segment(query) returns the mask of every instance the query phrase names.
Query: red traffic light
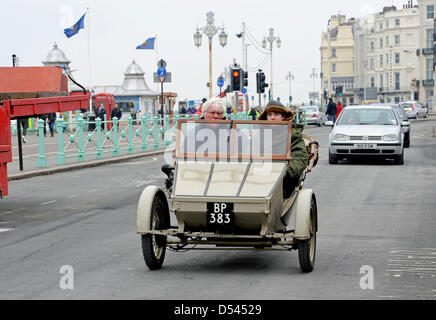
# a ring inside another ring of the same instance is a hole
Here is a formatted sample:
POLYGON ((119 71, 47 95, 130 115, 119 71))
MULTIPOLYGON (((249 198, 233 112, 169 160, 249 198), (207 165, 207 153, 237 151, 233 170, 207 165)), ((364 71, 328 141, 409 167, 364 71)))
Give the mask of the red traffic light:
POLYGON ((240 75, 239 71, 234 71, 233 73, 233 77, 236 78, 238 78, 240 75))

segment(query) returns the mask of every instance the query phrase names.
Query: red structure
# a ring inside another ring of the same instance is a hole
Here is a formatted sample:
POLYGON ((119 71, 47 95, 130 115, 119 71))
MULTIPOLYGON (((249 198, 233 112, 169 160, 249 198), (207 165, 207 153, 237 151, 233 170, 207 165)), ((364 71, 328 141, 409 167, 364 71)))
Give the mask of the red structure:
POLYGON ((58 67, 15 67, 13 68, 0 68, 0 197, 8 195, 7 163, 12 161, 12 149, 10 120, 22 117, 32 117, 48 113, 55 113, 88 108, 91 95, 88 91, 80 95, 68 96, 68 82, 66 76, 62 73, 62 69, 58 67))
MULTIPOLYGON (((113 94, 105 93, 100 93, 95 96, 95 104, 96 112, 99 107, 102 103, 105 106, 107 118, 107 122, 111 120, 111 115, 113 108, 114 110, 115 103, 115 99, 113 94)), ((107 128, 108 130, 112 129, 112 123, 108 122, 107 124, 107 128)))

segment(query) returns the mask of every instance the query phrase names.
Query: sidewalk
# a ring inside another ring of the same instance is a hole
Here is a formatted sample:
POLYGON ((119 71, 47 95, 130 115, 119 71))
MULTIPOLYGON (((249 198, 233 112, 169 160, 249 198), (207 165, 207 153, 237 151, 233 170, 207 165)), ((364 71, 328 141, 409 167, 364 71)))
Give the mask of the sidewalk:
MULTIPOLYGON (((8 175, 8 181, 18 180, 42 175, 46 175, 85 168, 126 161, 133 159, 149 156, 161 154, 165 152, 166 148, 162 146, 156 150, 150 145, 148 151, 142 153, 140 144, 135 143, 135 154, 127 154, 127 150, 122 150, 119 156, 112 156, 111 150, 105 149, 104 159, 96 159, 96 155, 86 155, 85 161, 79 162, 77 157, 67 157, 65 165, 57 165, 58 145, 58 139, 57 135, 51 138, 49 132, 45 140, 45 154, 47 167, 42 168, 38 167, 38 137, 34 134, 29 133, 26 138, 27 142, 22 144, 23 162, 23 171, 20 171, 18 144, 18 137, 15 135, 12 136, 12 153, 13 161, 9 163, 7 167, 8 175)), ((120 144, 120 148, 128 147, 127 144, 120 144)), ((69 137, 65 135, 65 142, 69 137)), ((77 151, 73 149, 72 152, 77 151)))

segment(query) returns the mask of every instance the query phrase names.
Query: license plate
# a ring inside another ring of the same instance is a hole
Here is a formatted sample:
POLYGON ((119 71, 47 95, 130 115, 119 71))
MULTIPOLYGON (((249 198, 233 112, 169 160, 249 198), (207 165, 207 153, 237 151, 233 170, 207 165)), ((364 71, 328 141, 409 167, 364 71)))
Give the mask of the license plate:
POLYGON ((228 227, 233 225, 234 217, 234 203, 221 203, 211 202, 207 204, 207 226, 217 228, 223 228, 228 227))
POLYGON ((356 144, 355 147, 357 149, 363 149, 367 150, 368 149, 376 149, 377 145, 375 144, 356 144))

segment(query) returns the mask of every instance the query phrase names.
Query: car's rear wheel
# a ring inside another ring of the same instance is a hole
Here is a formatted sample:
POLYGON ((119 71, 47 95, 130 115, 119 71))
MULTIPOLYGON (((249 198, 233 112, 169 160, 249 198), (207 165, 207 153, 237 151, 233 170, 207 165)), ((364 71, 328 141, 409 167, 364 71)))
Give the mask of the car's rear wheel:
POLYGON ((316 228, 317 222, 316 223, 317 213, 317 208, 315 199, 312 196, 310 211, 310 232, 311 236, 310 239, 302 240, 298 245, 298 250, 299 262, 301 271, 305 273, 312 272, 314 268, 315 263, 316 247, 316 236, 317 232, 316 228))
POLYGON ((396 155, 395 160, 395 164, 399 165, 403 165, 404 163, 404 149, 403 149, 401 154, 400 155, 396 155))
POLYGON ((405 135, 404 140, 404 148, 409 148, 410 146, 410 133, 409 133, 405 135))
POLYGON ((332 154, 331 153, 329 150, 329 164, 338 164, 338 157, 336 155, 332 154))
MULTIPOLYGON (((156 270, 161 268, 164 261, 166 250, 166 244, 167 240, 166 236, 146 234, 141 237, 143 255, 146 264, 150 270, 156 270)), ((166 210, 161 198, 157 195, 153 200, 150 217, 150 222, 151 230, 161 230, 165 229, 165 214, 166 210)))

